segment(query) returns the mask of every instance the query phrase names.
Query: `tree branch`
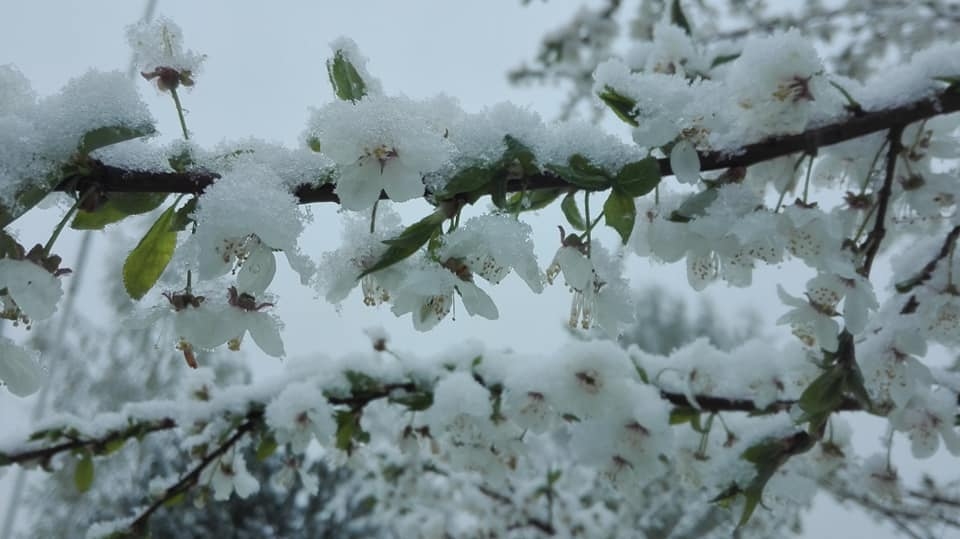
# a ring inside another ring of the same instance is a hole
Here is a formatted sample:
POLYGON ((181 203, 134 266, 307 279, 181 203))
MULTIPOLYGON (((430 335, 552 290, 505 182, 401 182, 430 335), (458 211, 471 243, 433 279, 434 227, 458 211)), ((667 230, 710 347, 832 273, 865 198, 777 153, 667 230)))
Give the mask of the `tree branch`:
MULTIPOLYGON (((819 148, 944 114, 960 110, 960 93, 944 89, 934 96, 887 109, 876 110, 849 116, 841 120, 796 134, 774 137, 729 151, 700 152, 701 170, 707 171, 746 166, 799 152, 812 152, 819 148)), ((56 189, 62 191, 82 191, 92 186, 104 193, 121 192, 200 193, 219 178, 219 174, 209 171, 169 172, 157 172, 123 169, 94 160, 89 163, 90 172, 65 178, 56 189)), ((510 179, 507 186, 509 192, 565 187, 569 185, 563 178, 547 172, 543 172, 530 176, 510 179)), ((332 184, 317 184, 314 179, 308 179, 294 191, 300 203, 339 202, 332 184)), ((673 174, 668 158, 657 161, 663 176, 673 174)))
POLYGON ((891 127, 888 136, 888 145, 885 176, 883 184, 877 194, 877 211, 873 228, 860 248, 865 254, 863 265, 858 272, 868 279, 872 265, 886 232, 885 223, 886 215, 892 193, 892 187, 895 175, 897 161, 903 148, 901 138, 904 127, 904 123, 891 127))
POLYGON ((148 521, 151 515, 171 500, 193 488, 197 483, 204 469, 224 454, 244 436, 258 425, 263 416, 262 410, 255 410, 248 413, 245 422, 238 426, 233 434, 213 451, 209 453, 175 484, 165 490, 162 495, 134 519, 129 528, 137 537, 146 535, 148 521))
MULTIPOLYGON (((728 398, 705 395, 694 395, 694 399, 703 411, 708 413, 723 412, 776 413, 788 411, 794 406, 798 404, 798 400, 778 400, 764 407, 759 407, 752 399, 728 398)), ((676 406, 690 408, 692 403, 684 393, 677 393, 661 390, 661 397, 676 406)), ((855 399, 845 396, 836 409, 836 411, 864 411, 862 406, 855 399)))
POLYGON ((122 430, 114 431, 102 437, 82 439, 69 433, 57 430, 35 433, 33 438, 42 437, 66 438, 70 441, 38 449, 9 453, 0 453, 0 466, 28 463, 32 461, 39 461, 45 463, 58 454, 85 448, 91 449, 94 454, 102 454, 111 452, 115 443, 158 431, 169 430, 178 426, 174 420, 167 418, 156 421, 150 421, 134 424, 122 430))

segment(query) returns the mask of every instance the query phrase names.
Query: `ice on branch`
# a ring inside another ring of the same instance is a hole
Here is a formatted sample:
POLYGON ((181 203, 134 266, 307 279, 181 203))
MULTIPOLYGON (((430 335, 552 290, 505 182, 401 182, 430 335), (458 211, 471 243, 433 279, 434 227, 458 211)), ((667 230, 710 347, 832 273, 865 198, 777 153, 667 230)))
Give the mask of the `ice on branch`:
POLYGON ((333 102, 314 112, 308 126, 307 139, 318 141, 320 150, 335 161, 340 172, 335 191, 344 208, 358 211, 370 208, 379 197, 382 189, 393 201, 401 202, 424 196, 425 187, 422 177, 441 168, 453 158, 455 148, 430 121, 424 105, 406 98, 369 96, 355 103, 343 101, 333 102))
POLYGON ((34 393, 39 389, 45 377, 44 373, 37 360, 37 354, 29 352, 12 341, 0 336, 0 381, 12 393, 20 397, 24 397, 34 393))

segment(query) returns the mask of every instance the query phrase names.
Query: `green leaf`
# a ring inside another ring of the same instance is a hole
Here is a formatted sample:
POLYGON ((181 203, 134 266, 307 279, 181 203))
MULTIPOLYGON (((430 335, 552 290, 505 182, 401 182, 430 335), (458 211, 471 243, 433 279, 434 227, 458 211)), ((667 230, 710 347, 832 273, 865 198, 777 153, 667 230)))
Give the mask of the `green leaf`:
POLYGON ((162 213, 157 220, 127 257, 122 270, 124 286, 128 294, 132 299, 139 300, 152 288, 168 264, 175 249, 177 233, 170 228, 175 216, 176 203, 162 213))
POLYGON ((605 224, 616 230, 621 237, 623 244, 627 243, 634 226, 636 215, 636 207, 633 198, 615 189, 610 192, 603 208, 605 220, 605 224))
POLYGON ((360 418, 362 414, 362 410, 338 410, 335 414, 335 419, 337 424, 336 441, 336 447, 350 454, 355 446, 354 442, 367 443, 370 439, 370 435, 361 428, 360 423, 360 418))
POLYGON ((334 91, 337 97, 342 100, 356 102, 366 95, 366 85, 359 73, 349 60, 346 57, 343 50, 337 50, 334 55, 333 59, 327 61, 327 69, 330 81, 334 91))
POLYGON ((471 193, 482 189, 485 190, 493 179, 493 172, 488 168, 477 166, 471 166, 458 171, 447 183, 442 190, 435 194, 439 200, 444 200, 449 199, 456 195, 461 194, 471 193))
POLYGON ((574 198, 575 192, 569 192, 564 198, 561 204, 562 211, 567 221, 574 229, 582 231, 586 229, 586 225, 574 198))
POLYGON ((256 459, 262 462, 274 454, 278 447, 278 444, 275 438, 270 434, 265 434, 261 439, 256 449, 255 454, 256 459))
POLYGON ((611 184, 612 180, 606 172, 601 168, 590 163, 588 159, 579 154, 573 154, 568 161, 568 165, 557 165, 549 164, 544 167, 570 184, 588 190, 602 190, 608 188, 611 184))
POLYGON ((195 221, 190 215, 195 211, 200 197, 195 196, 186 203, 186 204, 176 211, 176 213, 170 225, 170 230, 179 232, 185 230, 188 224, 195 221))
POLYGON ((523 174, 536 174, 538 171, 535 156, 530 148, 514 137, 510 135, 505 135, 504 140, 507 147, 501 160, 501 164, 507 166, 514 164, 519 164, 522 168, 523 174))
POLYGON ((388 267, 410 256, 441 230, 441 226, 446 217, 443 212, 437 211, 407 228, 396 237, 382 242, 389 246, 386 252, 380 257, 378 261, 359 275, 358 279, 368 274, 388 267))
POLYGON ((86 493, 92 486, 95 476, 94 463, 90 454, 86 452, 76 463, 74 474, 74 483, 79 493, 86 493))
POLYGON ((842 366, 838 365, 829 369, 818 377, 803 391, 798 402, 802 410, 808 415, 819 414, 825 412, 831 412, 842 402, 845 376, 842 366))
POLYGON ((643 196, 652 191, 657 187, 661 180, 660 168, 657 160, 652 157, 647 157, 639 161, 627 164, 620 170, 615 178, 614 187, 627 194, 633 197, 638 197, 643 196))
POLYGON ((675 222, 688 222, 697 217, 705 215, 706 209, 718 196, 718 190, 710 188, 695 194, 686 199, 678 208, 671 213, 669 220, 675 222))
POLYGON ((541 209, 547 206, 563 193, 567 191, 566 188, 551 188, 549 189, 540 189, 522 192, 518 192, 511 195, 503 208, 510 213, 519 213, 525 211, 533 211, 541 209))
POLYGON ((113 193, 107 201, 94 211, 90 212, 83 210, 78 211, 71 224, 71 228, 79 230, 101 230, 105 225, 117 222, 131 215, 143 214, 153 210, 165 201, 167 197, 167 193, 113 193))
POLYGON ((711 69, 723 64, 728 63, 737 59, 740 55, 740 53, 734 53, 736 54, 719 55, 712 60, 711 65, 711 69))
POLYGON ((81 155, 87 155, 100 148, 152 134, 156 131, 153 126, 148 124, 137 126, 103 126, 87 132, 82 136, 78 151, 81 155))
POLYGON ((676 425, 690 422, 699 417, 701 412, 691 407, 676 407, 671 410, 669 417, 669 424, 676 425))
POLYGON ((671 23, 683 29, 687 35, 692 35, 691 28, 688 20, 685 15, 680 4, 680 0, 673 0, 671 7, 671 12, 670 17, 671 23))
POLYGON ((0 230, 0 259, 5 258, 14 258, 18 253, 18 248, 19 243, 11 236, 1 229, 0 230))
POLYGON ((639 124, 636 119, 636 102, 630 98, 620 94, 610 86, 605 86, 598 96, 614 113, 619 119, 636 128, 639 124))
POLYGON ((123 447, 126 443, 128 439, 119 437, 110 440, 106 442, 103 446, 101 450, 98 454, 104 456, 109 455, 117 451, 123 447))
POLYGON ((314 136, 309 136, 306 141, 309 148, 313 151, 318 153, 321 152, 321 142, 318 138, 314 136))
POLYGON ((351 370, 345 370, 344 375, 350 385, 350 390, 353 395, 374 393, 380 392, 383 387, 381 383, 374 378, 362 372, 351 370))
POLYGON ((163 507, 175 507, 181 505, 186 499, 187 493, 185 491, 176 494, 163 502, 163 507))
POLYGON ((13 199, 13 203, 10 207, 0 204, 0 228, 5 227, 31 209, 57 187, 62 179, 60 173, 50 175, 40 182, 31 180, 27 181, 26 185, 14 194, 13 199))
POLYGON ((431 407, 433 403, 433 394, 427 391, 417 391, 419 392, 407 393, 402 395, 392 396, 388 397, 389 402, 399 404, 406 407, 410 411, 420 411, 425 410, 431 407))

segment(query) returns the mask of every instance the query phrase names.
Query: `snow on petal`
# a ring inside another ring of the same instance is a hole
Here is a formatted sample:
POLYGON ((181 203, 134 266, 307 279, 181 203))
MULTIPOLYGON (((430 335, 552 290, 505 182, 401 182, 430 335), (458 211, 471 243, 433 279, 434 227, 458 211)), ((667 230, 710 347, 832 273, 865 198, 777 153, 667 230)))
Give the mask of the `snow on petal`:
POLYGON ((0 337, 0 380, 8 389, 12 393, 20 397, 24 397, 34 393, 40 388, 44 378, 44 373, 35 356, 8 339, 0 337))
POLYGON ((28 317, 35 320, 42 320, 52 316, 63 293, 60 281, 45 269, 29 260, 0 259, 0 289, 7 289, 7 294, 28 317))
POLYGON ((692 143, 686 140, 680 140, 672 149, 670 155, 670 165, 673 172, 679 182, 687 184, 695 184, 699 181, 700 167, 700 161, 696 149, 692 143))

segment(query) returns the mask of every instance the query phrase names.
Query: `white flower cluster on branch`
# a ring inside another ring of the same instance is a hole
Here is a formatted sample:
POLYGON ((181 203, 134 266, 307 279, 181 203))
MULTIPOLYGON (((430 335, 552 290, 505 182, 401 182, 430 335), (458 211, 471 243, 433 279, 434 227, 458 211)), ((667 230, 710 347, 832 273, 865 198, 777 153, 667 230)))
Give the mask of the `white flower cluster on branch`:
MULTIPOLYGON (((123 283, 130 297, 150 305, 132 316, 131 327, 165 326, 164 346, 177 349, 194 369, 216 348, 240 349, 247 334, 267 356, 285 356, 272 286, 280 251, 301 280, 335 304, 347 300, 358 285, 367 306, 385 305, 423 332, 440 325, 459 302, 469 314, 495 320, 501 313, 488 291, 514 272, 534 294, 561 278, 572 294, 569 327, 602 330, 600 339, 566 346, 548 360, 478 349, 459 350, 441 363, 401 358, 376 337, 377 357, 291 362, 288 376, 251 386, 196 389, 197 400, 139 403, 93 421, 72 417, 50 419, 30 444, 0 453, 0 464, 47 463, 65 451, 105 457, 117 443, 158 430, 177 429, 194 464, 176 479, 166 478, 145 511, 96 531, 143 530, 152 512, 196 486, 209 487, 215 500, 253 495, 261 485, 248 471, 250 442, 265 456, 282 446, 292 459, 277 484, 313 484, 302 466, 311 447, 333 461, 360 468, 363 455, 404 471, 374 496, 405 531, 411 510, 400 489, 430 490, 420 470, 477 488, 478 495, 519 511, 498 526, 481 509, 457 522, 430 522, 442 534, 489 525, 496 536, 527 525, 547 533, 561 525, 550 509, 545 519, 526 510, 537 496, 517 494, 538 481, 601 504, 598 492, 611 486, 623 500, 648 500, 645 489, 671 472, 741 512, 726 528, 743 528, 762 502, 787 514, 810 502, 817 485, 837 469, 859 470, 856 458, 844 459, 841 412, 859 410, 888 418, 891 431, 905 432, 918 459, 941 447, 960 455, 957 415, 959 383, 928 365, 928 344, 956 347, 960 341, 960 257, 954 255, 960 229, 957 124, 948 112, 960 109, 960 47, 942 46, 917 53, 911 62, 864 83, 828 74, 813 47, 796 30, 749 38, 721 62, 698 43, 687 28, 664 21, 653 28, 653 38, 624 59, 607 60, 594 72, 594 93, 632 129, 633 145, 580 122, 549 123, 508 103, 470 114, 446 96, 422 101, 385 94, 350 40, 338 40, 327 66, 337 100, 314 111, 296 151, 250 141, 208 152, 185 140, 162 148, 138 146, 140 167, 121 143, 149 134, 148 117, 132 88, 116 76, 91 74, 70 83, 62 95, 37 102, 25 80, 11 67, 0 70, 0 123, 4 160, 0 165, 0 298, 3 317, 23 325, 52 316, 62 296, 60 258, 51 252, 62 227, 96 228, 158 208, 159 216, 123 264, 123 283), (665 263, 685 262, 688 283, 698 291, 718 281, 747 288, 758 266, 803 265, 806 281, 778 286, 780 317, 797 338, 780 351, 768 343, 749 342, 726 354, 699 341, 664 358, 613 345, 634 312, 623 261, 630 253, 665 263), (300 207, 306 189, 340 202, 345 223, 341 247, 313 262, 299 248, 311 214, 300 207), (77 199, 46 245, 26 251, 8 226, 55 188, 72 192, 77 199), (538 262, 527 215, 557 201, 566 220, 549 266, 538 262), (116 171, 126 183, 175 176, 189 180, 186 189, 105 188, 104 172, 116 171), (423 198, 433 207, 421 220, 404 226, 389 204, 423 198), (893 261, 892 282, 875 284, 874 262, 896 242, 911 243, 893 261), (612 229, 621 245, 615 253, 602 244, 601 224, 612 229), (544 455, 568 451, 577 463, 557 468, 544 455), (469 215, 485 196, 493 205, 488 213, 469 215), (757 418, 723 419, 731 412, 754 412, 757 418), (725 440, 709 437, 722 424, 725 440)), ((177 25, 165 19, 129 31, 143 76, 173 97, 185 139, 189 138, 177 87, 193 85, 202 57, 183 50, 177 25)), ((19 396, 41 386, 42 371, 29 351, 5 337, 0 342, 0 380, 19 396)), ((647 519, 641 507, 603 510, 569 529, 602 530, 607 518, 647 519)))

